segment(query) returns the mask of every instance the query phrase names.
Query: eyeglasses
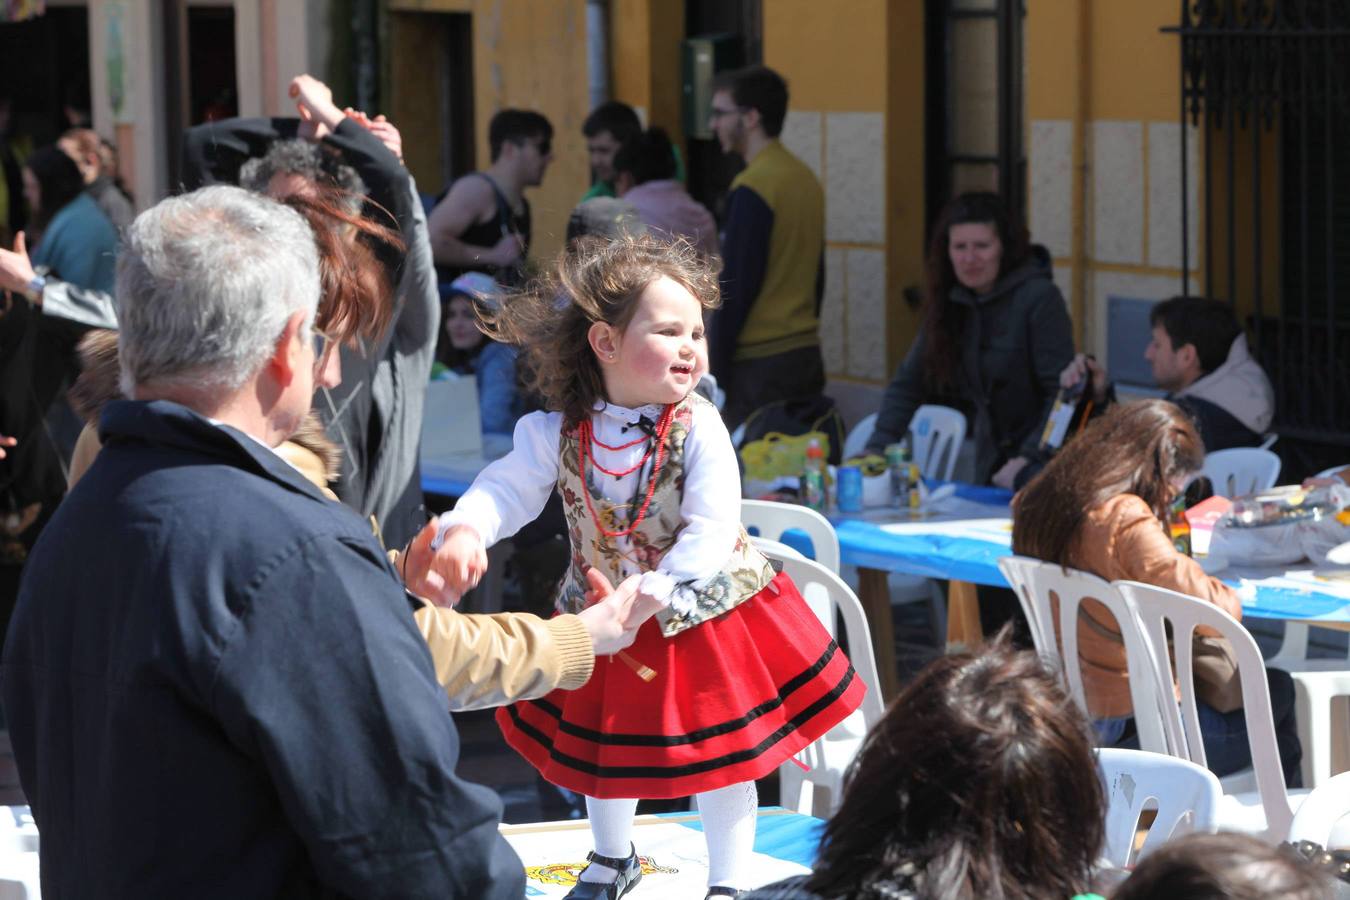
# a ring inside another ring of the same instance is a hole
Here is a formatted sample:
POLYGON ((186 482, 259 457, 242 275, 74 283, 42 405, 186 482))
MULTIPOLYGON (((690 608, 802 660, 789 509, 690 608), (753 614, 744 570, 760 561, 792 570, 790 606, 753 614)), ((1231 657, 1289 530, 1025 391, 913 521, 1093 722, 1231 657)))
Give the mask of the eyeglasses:
POLYGON ((739 114, 745 110, 741 107, 737 107, 729 109, 718 108, 714 106, 709 109, 709 121, 716 121, 726 116, 739 114))
POLYGON ((334 337, 316 328, 312 328, 312 335, 314 354, 314 376, 316 380, 322 370, 335 342, 334 337))

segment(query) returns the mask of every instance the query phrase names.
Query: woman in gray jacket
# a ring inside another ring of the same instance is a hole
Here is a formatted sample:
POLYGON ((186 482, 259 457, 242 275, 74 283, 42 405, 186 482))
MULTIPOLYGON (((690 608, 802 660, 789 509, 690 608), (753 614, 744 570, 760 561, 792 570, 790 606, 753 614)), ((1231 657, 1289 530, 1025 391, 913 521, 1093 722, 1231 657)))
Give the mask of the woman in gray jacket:
POLYGON ((1012 217, 1000 199, 992 193, 968 193, 947 203, 934 229, 927 260, 927 292, 921 329, 885 392, 876 427, 866 446, 873 453, 904 437, 916 408, 930 401, 958 408, 966 414, 975 451, 974 481, 1012 487, 1016 477, 1035 452, 1043 424, 1058 390, 1059 374, 1075 354, 1064 298, 1052 280, 1049 263, 1029 246, 1026 227, 1012 217))

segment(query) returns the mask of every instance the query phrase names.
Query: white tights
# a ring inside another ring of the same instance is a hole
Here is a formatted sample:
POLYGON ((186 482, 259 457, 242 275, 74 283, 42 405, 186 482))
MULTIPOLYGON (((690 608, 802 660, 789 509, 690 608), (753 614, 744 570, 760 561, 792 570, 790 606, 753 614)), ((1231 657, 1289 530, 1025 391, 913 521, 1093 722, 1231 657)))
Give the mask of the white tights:
MULTIPOLYGON (((757 805, 757 790, 754 782, 743 782, 697 795, 697 803, 708 847, 710 871, 708 885, 734 887, 743 884, 743 868, 753 848, 757 805)), ((618 799, 604 800, 587 797, 586 801, 596 854, 623 860, 630 854, 632 825, 637 805, 637 799, 618 799)), ((584 882, 610 883, 616 880, 617 872, 605 866, 591 865, 579 877, 584 882)))

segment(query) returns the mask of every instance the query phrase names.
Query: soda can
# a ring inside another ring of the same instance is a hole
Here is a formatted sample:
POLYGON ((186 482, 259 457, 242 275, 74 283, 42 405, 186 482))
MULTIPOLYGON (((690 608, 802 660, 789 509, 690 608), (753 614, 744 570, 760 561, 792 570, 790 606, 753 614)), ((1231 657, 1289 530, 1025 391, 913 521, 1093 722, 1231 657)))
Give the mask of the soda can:
POLYGON ((840 512, 861 512, 863 508, 863 502, 862 493, 863 489, 862 470, 857 466, 839 466, 836 473, 836 502, 840 512))

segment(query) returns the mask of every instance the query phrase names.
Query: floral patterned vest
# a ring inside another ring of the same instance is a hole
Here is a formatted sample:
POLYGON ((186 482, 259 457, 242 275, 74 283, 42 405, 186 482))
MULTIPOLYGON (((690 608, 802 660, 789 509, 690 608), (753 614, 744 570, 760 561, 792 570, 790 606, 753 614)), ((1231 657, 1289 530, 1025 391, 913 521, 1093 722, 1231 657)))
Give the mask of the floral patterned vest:
MULTIPOLYGON (((563 612, 577 612, 585 606, 586 570, 597 565, 611 582, 616 585, 628 574, 654 570, 678 537, 683 524, 680 512, 684 477, 684 448, 695 405, 709 403, 693 392, 676 407, 667 442, 667 454, 645 519, 627 538, 628 550, 621 548, 618 540, 604 536, 591 518, 581 491, 589 491, 594 509, 608 531, 626 529, 641 503, 615 505, 601 494, 588 477, 584 485, 578 469, 578 436, 565 427, 560 438, 561 463, 557 485, 569 527, 573 561, 561 584, 556 606, 563 612)), ((722 571, 696 590, 691 584, 676 588, 694 595, 694 610, 683 614, 669 607, 656 614, 664 635, 671 636, 722 614, 754 596, 770 582, 776 573, 766 558, 756 550, 742 527, 736 544, 722 571)))

